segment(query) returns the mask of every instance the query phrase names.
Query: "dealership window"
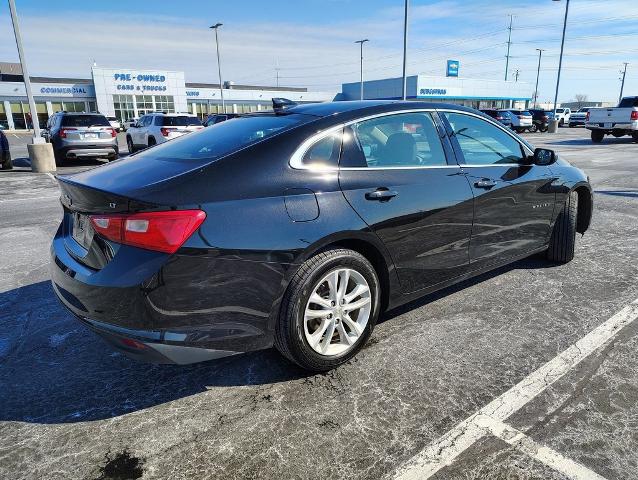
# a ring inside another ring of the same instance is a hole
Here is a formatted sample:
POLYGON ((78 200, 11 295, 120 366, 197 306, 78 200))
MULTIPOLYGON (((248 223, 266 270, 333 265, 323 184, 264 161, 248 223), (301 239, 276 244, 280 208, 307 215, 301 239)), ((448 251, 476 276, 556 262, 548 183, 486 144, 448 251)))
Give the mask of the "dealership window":
POLYGON ((132 95, 113 95, 113 99, 115 114, 116 118, 121 122, 125 122, 130 120, 135 116, 134 111, 134 104, 132 95))
POLYGON ((174 99, 173 96, 155 96, 155 107, 157 111, 164 111, 170 113, 174 113, 175 111, 174 99))
POLYGON ((8 129, 8 118, 7 113, 5 110, 4 104, 1 100, 0 103, 0 127, 6 129, 8 129))
POLYGON ((60 102, 52 102, 52 111, 55 113, 60 112, 63 110, 62 103, 60 102))
POLYGON ((63 102, 63 111, 70 112, 84 112, 86 111, 86 107, 85 102, 81 101, 83 102, 63 102))
POLYGON ((155 111, 155 108, 153 104, 153 95, 135 95, 135 101, 138 114, 139 117, 155 111))
POLYGON ((46 125, 48 121, 49 116, 46 107, 46 103, 44 102, 36 102, 36 109, 38 120, 38 121, 40 128, 44 128, 46 125))
POLYGON ((28 104, 23 102, 11 102, 10 105, 15 129, 22 130, 32 128, 30 110, 28 104))
POLYGON ((214 105, 209 105, 203 102, 190 102, 188 108, 189 113, 194 112, 197 117, 202 121, 206 119, 210 113, 216 113, 216 109, 214 105))
POLYGON ((90 101, 86 103, 88 103, 88 108, 89 112, 97 112, 97 106, 96 102, 90 101))

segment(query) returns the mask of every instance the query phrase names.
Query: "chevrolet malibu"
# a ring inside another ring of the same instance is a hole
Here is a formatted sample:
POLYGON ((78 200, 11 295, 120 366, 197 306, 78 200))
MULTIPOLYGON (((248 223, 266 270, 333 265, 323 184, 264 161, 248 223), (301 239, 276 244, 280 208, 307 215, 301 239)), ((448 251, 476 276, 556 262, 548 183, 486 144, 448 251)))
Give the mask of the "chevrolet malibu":
POLYGON ((454 105, 378 101, 293 105, 277 104, 274 111, 243 115, 115 162, 68 177, 59 177, 64 215, 51 247, 52 285, 59 299, 77 318, 119 350, 137 359, 160 363, 191 363, 274 346, 287 358, 308 370, 325 371, 350 360, 366 343, 381 312, 486 271, 541 252, 552 262, 568 263, 574 255, 576 233, 588 230, 594 203, 588 177, 550 150, 537 149, 481 112, 454 105))

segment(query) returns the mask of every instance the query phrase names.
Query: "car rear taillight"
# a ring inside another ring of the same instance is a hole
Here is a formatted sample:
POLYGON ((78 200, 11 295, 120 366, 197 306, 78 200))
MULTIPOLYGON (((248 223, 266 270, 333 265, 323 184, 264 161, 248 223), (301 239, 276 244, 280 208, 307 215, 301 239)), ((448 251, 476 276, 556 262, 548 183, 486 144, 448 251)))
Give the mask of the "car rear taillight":
POLYGON ((104 237, 115 242, 145 249, 169 253, 175 253, 183 244, 199 227, 206 218, 205 212, 198 210, 178 210, 173 211, 147 212, 149 213, 94 215, 90 216, 91 222, 95 231, 104 237))
POLYGON ((77 131, 77 128, 61 128, 59 132, 60 137, 63 138, 67 138, 67 132, 70 131, 77 131))
POLYGON ((163 136, 166 137, 168 136, 170 132, 173 132, 177 130, 176 128, 169 128, 163 127, 160 129, 162 137, 163 136))
POLYGON ((110 127, 106 129, 111 135, 114 139, 117 135, 117 132, 112 128, 110 127))
POLYGON ((632 121, 637 120, 638 120, 638 111, 632 111, 631 114, 631 119, 632 121))
POLYGON ((590 112, 587 112, 586 115, 585 119, 587 120, 585 121, 589 121, 590 117, 590 112))

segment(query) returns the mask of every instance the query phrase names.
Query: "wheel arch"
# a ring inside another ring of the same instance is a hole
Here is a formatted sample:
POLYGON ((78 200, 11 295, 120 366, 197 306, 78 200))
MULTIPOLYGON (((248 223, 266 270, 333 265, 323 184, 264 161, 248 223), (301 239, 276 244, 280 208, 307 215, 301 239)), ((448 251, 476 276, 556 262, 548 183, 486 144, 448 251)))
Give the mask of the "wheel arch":
POLYGON ((578 194, 578 203, 577 214, 576 231, 579 233, 584 234, 590 226, 593 210, 593 196, 590 188, 584 184, 580 184, 571 190, 578 194))

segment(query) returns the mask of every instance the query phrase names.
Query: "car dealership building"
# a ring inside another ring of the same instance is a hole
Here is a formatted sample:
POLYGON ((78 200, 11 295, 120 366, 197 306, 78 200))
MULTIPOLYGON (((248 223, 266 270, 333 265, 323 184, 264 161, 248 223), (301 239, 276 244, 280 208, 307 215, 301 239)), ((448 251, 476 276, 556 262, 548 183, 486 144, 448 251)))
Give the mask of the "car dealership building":
MULTIPOLYGON (((533 88, 530 84, 522 82, 464 78, 453 76, 435 76, 415 75, 406 77, 406 96, 408 100, 419 100, 438 103, 450 103, 459 104, 474 108, 526 108, 532 99, 533 88)), ((365 81, 363 85, 363 93, 364 99, 399 99, 402 95, 402 77, 365 81)), ((343 84, 341 99, 346 100, 358 100, 360 96, 360 82, 343 84)))
MULTIPOLYGON (((197 83, 186 83, 184 72, 158 70, 118 69, 92 67, 91 79, 39 77, 31 77, 32 89, 35 99, 37 114, 41 126, 45 125, 50 115, 58 111, 81 112, 99 112, 107 116, 114 116, 121 120, 127 120, 153 111, 190 112, 204 119, 208 114, 222 112, 219 84, 197 83)), ((284 97, 299 103, 320 102, 333 100, 337 92, 310 92, 305 88, 238 85, 226 81, 223 91, 226 112, 242 113, 272 108, 271 98, 284 97)), ((31 115, 20 65, 13 63, 0 63, 0 125, 5 128, 19 130, 31 127, 31 115)))
MULTIPOLYGON (((186 82, 184 71, 146 70, 119 68, 103 68, 94 66, 90 78, 30 77, 40 126, 45 125, 50 115, 58 111, 79 112, 98 112, 125 121, 152 111, 191 112, 203 120, 209 114, 222 112, 219 84, 186 82)), ((417 75, 407 77, 407 99, 455 103, 477 108, 526 108, 530 101, 533 89, 528 83, 443 76, 439 77, 417 75)), ((342 84, 342 92, 312 92, 304 88, 241 85, 226 81, 223 88, 226 112, 242 113, 270 109, 272 97, 283 97, 299 103, 321 102, 335 100, 358 100, 360 96, 360 82, 342 84)), ((31 116, 20 64, 0 62, 0 127, 19 130, 31 128, 31 116)), ((398 77, 364 82, 364 99, 401 99, 402 79, 398 77)))

